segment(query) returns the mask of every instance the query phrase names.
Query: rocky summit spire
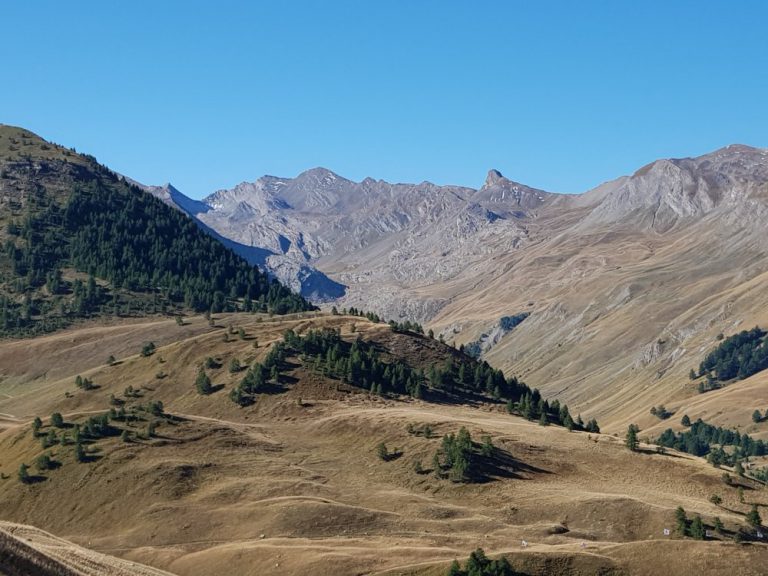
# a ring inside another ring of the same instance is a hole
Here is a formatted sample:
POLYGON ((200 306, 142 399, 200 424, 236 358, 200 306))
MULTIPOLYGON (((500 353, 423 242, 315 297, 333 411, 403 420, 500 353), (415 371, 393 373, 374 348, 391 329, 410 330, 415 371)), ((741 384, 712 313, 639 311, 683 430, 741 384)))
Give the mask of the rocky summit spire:
POLYGON ((495 169, 491 169, 488 173, 484 186, 488 187, 497 184, 504 179, 504 178, 500 171, 495 169))

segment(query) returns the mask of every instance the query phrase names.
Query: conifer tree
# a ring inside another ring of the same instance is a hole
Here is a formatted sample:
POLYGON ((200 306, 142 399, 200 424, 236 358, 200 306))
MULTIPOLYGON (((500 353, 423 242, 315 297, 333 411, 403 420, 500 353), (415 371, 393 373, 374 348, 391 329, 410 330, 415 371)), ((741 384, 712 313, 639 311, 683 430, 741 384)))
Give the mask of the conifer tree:
POLYGON ((29 468, 26 464, 22 463, 18 470, 18 478, 20 482, 24 483, 28 483, 32 480, 28 472, 29 468))
POLYGON ((637 436, 638 429, 635 424, 630 424, 627 431, 625 439, 625 445, 632 451, 637 451, 639 447, 639 442, 637 436))
POLYGON ((687 535, 688 526, 688 522, 686 513, 682 506, 678 506, 675 512, 676 524, 676 531, 682 536, 687 535))
POLYGON ((212 387, 210 379, 204 371, 200 369, 197 376, 195 384, 197 390, 199 394, 206 395, 210 394, 212 391, 212 387))
POLYGON ((75 445, 75 457, 76 461, 81 463, 86 461, 87 457, 83 446, 81 442, 77 441, 75 445))

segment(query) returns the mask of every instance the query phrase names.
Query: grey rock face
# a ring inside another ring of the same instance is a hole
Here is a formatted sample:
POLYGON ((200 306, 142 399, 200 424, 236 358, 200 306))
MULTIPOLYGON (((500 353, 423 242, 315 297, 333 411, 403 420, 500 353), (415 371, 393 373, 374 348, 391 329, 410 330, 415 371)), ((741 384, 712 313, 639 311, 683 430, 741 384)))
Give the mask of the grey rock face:
POLYGON ((428 182, 417 184, 394 184, 369 178, 357 183, 317 167, 291 179, 268 176, 213 193, 201 202, 188 199, 170 185, 143 188, 191 215, 253 263, 263 266, 273 275, 316 302, 338 301, 340 305, 361 306, 394 318, 406 317, 424 320, 433 316, 447 300, 439 295, 415 295, 413 290, 457 276, 471 262, 498 250, 515 250, 525 243, 528 233, 524 224, 529 212, 544 205, 553 195, 509 181, 497 171, 491 171, 485 186, 478 190, 454 186, 438 186, 428 182))
POLYGON ((564 243, 598 230, 639 230, 662 234, 714 213, 734 222, 768 212, 768 159, 766 150, 734 145, 697 158, 655 161, 631 175, 605 184, 582 195, 551 194, 510 180, 492 169, 479 189, 431 184, 394 184, 370 178, 355 183, 321 167, 309 170, 292 179, 267 176, 216 192, 201 201, 191 200, 170 185, 144 188, 197 219, 204 227, 230 244, 236 251, 316 302, 334 301, 340 306, 355 306, 375 311, 389 318, 409 318, 424 321, 433 317, 458 294, 480 286, 484 278, 496 275, 493 260, 516 252, 524 256, 526 246, 547 240, 564 243))

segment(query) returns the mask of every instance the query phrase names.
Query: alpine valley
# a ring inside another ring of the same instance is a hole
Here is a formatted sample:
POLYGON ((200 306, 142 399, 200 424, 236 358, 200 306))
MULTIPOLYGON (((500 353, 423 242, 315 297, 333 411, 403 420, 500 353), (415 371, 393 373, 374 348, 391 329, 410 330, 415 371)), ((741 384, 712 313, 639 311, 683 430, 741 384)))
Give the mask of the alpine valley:
POLYGON ((292 178, 265 176, 195 201, 172 186, 147 186, 98 163, 95 158, 44 140, 24 128, 0 126, 0 575, 382 575, 428 576, 765 574, 764 518, 768 512, 768 239, 768 151, 735 144, 696 158, 659 160, 582 194, 557 194, 525 186, 491 169, 480 188, 391 183, 369 178, 357 183, 319 167, 292 178))

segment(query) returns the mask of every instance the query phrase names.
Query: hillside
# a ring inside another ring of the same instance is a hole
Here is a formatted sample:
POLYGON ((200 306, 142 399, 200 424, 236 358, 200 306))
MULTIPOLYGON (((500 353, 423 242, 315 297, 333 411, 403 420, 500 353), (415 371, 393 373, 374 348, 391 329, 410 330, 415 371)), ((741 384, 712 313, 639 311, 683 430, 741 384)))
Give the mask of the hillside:
POLYGON ((229 396, 256 362, 265 363, 289 330, 302 338, 317 330, 337 329, 345 343, 369 342, 388 364, 399 360, 416 370, 470 360, 435 340, 356 317, 305 313, 282 318, 248 314, 216 315, 212 327, 204 317, 191 318, 184 327, 164 318, 126 322, 122 328, 88 324, 30 341, 25 355, 14 341, 0 344, 0 352, 16 357, 14 364, 3 362, 5 383, 0 385, 3 430, 0 434, 0 508, 3 520, 35 526, 93 550, 184 575, 208 575, 226 566, 230 574, 445 574, 451 559, 463 559, 479 545, 490 554, 505 553, 517 570, 529 574, 656 574, 673 566, 680 575, 729 569, 741 574, 758 574, 766 544, 731 542, 753 502, 766 514, 768 491, 748 479, 726 486, 719 471, 701 459, 670 451, 663 455, 648 447, 635 454, 612 436, 544 426, 507 413, 503 404, 484 394, 453 396, 425 391, 425 400, 370 393, 327 372, 310 354, 286 356, 275 387, 260 388, 254 404, 240 408, 229 396), (454 481, 447 467, 436 473, 433 455, 446 467, 445 436, 458 433, 465 427, 475 445, 467 481, 454 481), (706 543, 663 534, 663 528, 673 529, 678 505, 711 527, 718 516, 725 530, 706 543), (136 419, 110 421, 117 432, 91 436, 89 420, 112 409, 123 408, 136 419), (40 446, 51 434, 73 438, 76 423, 84 435, 85 461, 78 462, 74 444, 40 446), (58 464, 44 470, 29 468, 34 480, 24 484, 16 478, 21 463, 31 464, 45 452, 58 464), (215 388, 207 395, 195 390, 201 367, 215 388), (149 334, 156 346, 147 356, 141 354, 149 334), (90 390, 75 385, 77 375, 94 383, 90 390), (63 414, 62 428, 50 424, 53 411, 63 414), (35 439, 31 420, 37 415, 44 419, 35 439), (99 340, 98 353, 75 359, 99 340), (241 371, 230 372, 231 360, 239 359, 241 371), (720 506, 708 501, 713 493, 723 497, 720 506), (744 484, 745 504, 739 501, 737 487, 744 484))
POLYGON ((238 309, 269 311, 281 313, 310 309, 311 305, 252 266, 203 231, 195 222, 86 156, 45 141, 24 129, 0 125, 0 240, 4 246, 0 260, 0 334, 19 336, 54 331, 78 319, 101 316, 127 317, 187 310, 192 311, 238 309))
POLYGON ((33 527, 4 522, 0 522, 0 573, 4 576, 100 576, 172 576, 166 572, 92 551, 75 545, 33 527))
MULTIPOLYGON (((308 266, 346 287, 336 306, 369 308, 388 317, 417 318, 455 344, 479 345, 486 359, 509 374, 514 374, 618 431, 643 418, 653 405, 679 403, 698 394, 686 376, 717 343, 716 336, 768 324, 765 299, 768 263, 763 224, 768 213, 768 151, 735 144, 696 158, 659 160, 580 195, 552 194, 514 182, 492 169, 480 189, 422 184, 392 184, 371 178, 355 183, 324 169, 312 169, 294 178, 266 177, 215 193, 195 205, 194 216, 219 234, 262 251, 263 263, 297 288, 302 287, 295 270, 308 266), (500 329, 505 319, 527 314, 526 320, 512 330, 500 329)), ((165 200, 188 210, 180 192, 165 200)), ((744 397, 751 410, 765 408, 744 397)))

